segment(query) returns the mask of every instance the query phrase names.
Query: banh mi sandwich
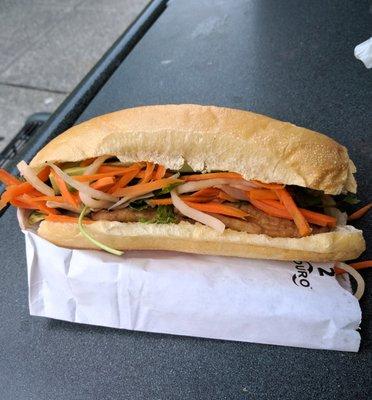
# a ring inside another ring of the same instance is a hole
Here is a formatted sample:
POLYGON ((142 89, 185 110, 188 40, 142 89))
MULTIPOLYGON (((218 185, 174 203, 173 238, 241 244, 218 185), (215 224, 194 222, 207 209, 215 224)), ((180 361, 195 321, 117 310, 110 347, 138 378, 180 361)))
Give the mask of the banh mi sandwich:
POLYGON ((344 204, 355 197, 356 183, 353 175, 356 170, 344 147, 325 135, 288 123, 250 112, 210 106, 190 105, 158 105, 127 109, 100 116, 75 126, 58 136, 37 153, 29 165, 24 162, 17 164, 22 178, 16 178, 2 171, 0 176, 7 187, 1 198, 2 203, 30 210, 29 221, 37 230, 39 235, 57 245, 70 248, 94 249, 101 248, 119 255, 122 250, 167 250, 203 254, 286 260, 329 261, 355 259, 366 249, 362 232, 346 224, 346 214, 339 210, 344 204))

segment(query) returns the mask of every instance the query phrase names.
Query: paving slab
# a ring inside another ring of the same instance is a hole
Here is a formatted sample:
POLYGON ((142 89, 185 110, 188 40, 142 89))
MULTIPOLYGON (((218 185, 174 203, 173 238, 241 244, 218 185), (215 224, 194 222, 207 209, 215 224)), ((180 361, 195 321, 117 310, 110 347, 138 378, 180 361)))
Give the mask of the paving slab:
POLYGON ((128 16, 134 18, 138 15, 149 1, 150 0, 104 0, 106 1, 98 0, 84 0, 75 8, 80 9, 90 9, 99 10, 114 11, 119 13, 123 13, 128 16))
POLYGON ((22 127, 27 117, 36 112, 51 112, 55 110, 58 105, 62 102, 65 97, 65 95, 36 90, 5 86, 0 84, 0 151, 2 151, 9 142, 22 127))
MULTIPOLYGON (((124 10, 115 11, 115 2, 112 3, 112 10, 107 4, 104 8, 98 1, 96 7, 92 4, 70 11, 40 40, 0 74, 0 81, 20 85, 26 85, 60 91, 68 91, 72 90, 139 13, 148 1, 140 0, 133 3, 132 7, 128 7, 128 13, 124 10)), ((126 4, 132 3, 126 0, 126 4)))
POLYGON ((23 125, 26 118, 34 112, 53 111, 63 99, 67 93, 73 89, 147 4, 148 0, 0 0, 0 152, 23 125))
POLYGON ((17 1, 11 4, 0 2, 0 72, 5 70, 39 40, 43 37, 48 35, 48 31, 54 27, 61 19, 72 10, 67 7, 62 9, 58 9, 51 7, 40 8, 33 6, 31 1, 20 3, 17 1))
POLYGON ((53 8, 58 8, 67 10, 72 8, 87 0, 0 0, 0 11, 6 11, 12 8, 13 9, 28 8, 26 9, 35 8, 44 8, 48 9, 53 8))

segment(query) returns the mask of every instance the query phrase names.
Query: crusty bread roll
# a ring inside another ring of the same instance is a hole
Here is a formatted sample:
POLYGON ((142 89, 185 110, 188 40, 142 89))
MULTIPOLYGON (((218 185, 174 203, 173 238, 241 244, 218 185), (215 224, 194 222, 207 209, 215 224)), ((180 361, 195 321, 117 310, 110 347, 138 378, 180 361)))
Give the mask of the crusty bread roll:
POLYGON ((204 171, 217 170, 238 172, 247 180, 255 179, 264 182, 281 183, 301 186, 324 191, 327 194, 339 194, 344 190, 356 192, 356 185, 353 174, 356 170, 348 155, 346 148, 326 136, 292 124, 275 120, 265 116, 246 111, 211 106, 189 105, 156 105, 122 110, 94 118, 71 128, 47 144, 31 161, 31 167, 39 167, 47 161, 54 162, 78 161, 107 154, 114 155, 124 162, 149 161, 161 164, 169 169, 180 170, 185 160, 194 171, 204 171))
MULTIPOLYGON (((39 168, 46 162, 63 162, 78 161, 102 155, 112 155, 124 162, 149 161, 161 164, 170 169, 178 170, 186 163, 195 171, 206 171, 217 170, 238 172, 247 180, 255 179, 264 182, 274 182, 301 186, 323 191, 328 194, 337 194, 347 191, 355 192, 354 165, 348 156, 346 148, 324 135, 284 122, 250 112, 210 106, 190 105, 160 105, 128 109, 101 116, 73 127, 50 142, 31 161, 31 167, 39 168)), ((298 259, 312 261, 348 260, 358 257, 365 248, 362 232, 350 226, 340 227, 333 231, 300 238, 276 238, 226 229, 223 235, 206 226, 185 222, 165 225, 98 221, 86 226, 95 238, 112 247, 123 250, 136 249, 172 250, 195 253, 284 260, 298 259)), ((38 230, 39 235, 58 245, 73 248, 95 248, 93 244, 83 237, 75 224, 43 221, 38 230)))

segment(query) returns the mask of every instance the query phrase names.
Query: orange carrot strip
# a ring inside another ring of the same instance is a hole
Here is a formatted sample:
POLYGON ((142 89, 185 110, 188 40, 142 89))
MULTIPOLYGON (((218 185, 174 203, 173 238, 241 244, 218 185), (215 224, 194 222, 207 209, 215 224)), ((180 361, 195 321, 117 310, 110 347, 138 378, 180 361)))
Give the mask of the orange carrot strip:
POLYGON ((266 199, 276 200, 279 198, 278 197, 274 191, 265 189, 253 189, 249 191, 250 197, 257 200, 268 200, 266 199))
POLYGON ((228 206, 224 204, 212 203, 213 202, 207 203, 201 203, 187 202, 188 201, 184 202, 191 207, 203 212, 219 214, 221 214, 238 218, 244 218, 250 215, 246 212, 231 206, 228 206))
MULTIPOLYGON (((184 201, 200 203, 206 203, 211 201, 211 199, 207 197, 202 197, 184 196, 180 196, 180 198, 184 201)), ((151 205, 169 205, 173 204, 171 198, 169 197, 170 198, 156 199, 151 199, 147 201, 151 205)))
POLYGON ((182 179, 186 181, 196 181, 210 179, 224 178, 233 179, 242 179, 242 177, 240 174, 233 172, 217 172, 215 173, 196 174, 183 176, 182 179))
POLYGON ((142 167, 138 166, 137 169, 133 169, 133 170, 123 175, 113 187, 108 190, 109 193, 111 194, 115 192, 117 190, 123 188, 125 188, 128 184, 131 181, 136 177, 137 173, 140 169, 142 167))
POLYGON ((121 197, 128 196, 134 197, 156 190, 161 189, 171 184, 175 183, 182 182, 181 180, 173 178, 166 178, 158 180, 149 183, 139 184, 116 190, 112 195, 121 197))
POLYGON ((139 183, 142 184, 146 183, 150 181, 152 175, 155 168, 155 164, 147 162, 146 165, 146 167, 143 178, 141 179, 139 183))
POLYGON ((163 166, 162 165, 158 165, 157 168, 154 178, 156 180, 162 179, 164 176, 166 172, 166 168, 163 166))
MULTIPOLYGON (((290 214, 286 211, 285 207, 279 201, 271 200, 257 200, 250 198, 250 202, 257 208, 265 212, 270 215, 275 216, 280 218, 293 219, 290 214)), ((332 227, 336 226, 336 219, 333 217, 308 210, 302 208, 298 208, 307 220, 309 222, 315 225, 324 226, 328 226, 332 227)))
POLYGON ((97 158, 89 158, 80 162, 80 166, 83 167, 88 166, 93 163, 93 161, 97 158))
POLYGON ((136 167, 130 166, 132 167, 124 168, 117 168, 116 167, 117 171, 112 171, 101 173, 100 172, 96 174, 88 175, 80 175, 72 176, 72 178, 80 182, 88 182, 97 180, 102 178, 115 176, 122 175, 134 170, 136 167))
MULTIPOLYGON (((299 209, 304 216, 308 221, 309 222, 316 225, 324 226, 335 227, 337 222, 336 218, 333 217, 328 215, 319 213, 305 209, 301 208, 299 208, 299 209)), ((284 208, 282 204, 277 201, 268 200, 264 200, 266 203, 274 205, 275 207, 284 208)))
POLYGON ((140 179, 144 178, 145 174, 145 172, 146 171, 142 170, 140 171, 136 174, 135 178, 142 178, 140 179))
POLYGON ((362 207, 353 213, 349 216, 348 217, 348 221, 351 221, 356 220, 362 217, 370 210, 372 206, 372 202, 362 207))
POLYGON ((107 177, 113 177, 115 176, 124 174, 125 172, 118 173, 114 172, 108 172, 106 173, 99 173, 91 175, 80 175, 72 176, 72 178, 80 182, 91 182, 107 177))
POLYGON ((116 182, 115 181, 114 177, 106 177, 98 180, 92 184, 90 186, 95 189, 99 190, 106 189, 116 182))
POLYGON ((275 202, 279 204, 279 206, 283 207, 278 207, 269 203, 268 201, 263 201, 252 199, 250 198, 249 200, 251 204, 260 210, 271 216, 287 219, 291 220, 293 219, 286 209, 278 202, 275 202))
POLYGON ((323 214, 300 208, 299 209, 306 219, 311 223, 316 225, 334 227, 336 226, 337 222, 336 218, 323 214))
MULTIPOLYGON (((35 190, 33 186, 30 183, 26 182, 20 183, 22 184, 8 186, 6 190, 2 195, 1 197, 1 201, 7 203, 11 201, 13 199, 22 194, 31 192, 35 190)), ((42 195, 41 192, 40 195, 42 195)))
MULTIPOLYGON (((78 217, 75 217, 63 215, 47 215, 45 219, 45 220, 53 222, 68 223, 78 223, 78 217)), ((89 224, 94 222, 96 222, 88 219, 83 219, 83 223, 85 223, 89 224)))
POLYGON ((372 267, 372 260, 366 260, 368 261, 364 261, 353 263, 348 264, 353 267, 353 268, 358 270, 359 269, 363 269, 372 267))
POLYGON ((253 180, 249 181, 263 188, 269 189, 273 190, 282 189, 286 186, 282 184, 270 183, 265 183, 255 180, 253 180))
POLYGON ((45 201, 61 202, 65 202, 66 200, 61 196, 36 196, 38 197, 33 197, 31 198, 35 201, 45 201))
POLYGON ((51 170, 49 166, 45 166, 38 174, 39 175, 37 175, 40 180, 44 182, 49 178, 50 172, 51 170))
POLYGON ((7 186, 12 185, 17 185, 21 183, 18 179, 5 170, 0 168, 0 182, 4 182, 2 183, 7 186))
POLYGON ((35 206, 35 208, 47 214, 58 214, 58 213, 55 209, 47 207, 45 203, 46 202, 42 202, 34 201, 32 197, 26 194, 22 195, 18 200, 19 200, 22 202, 31 206, 35 206))
POLYGON ((35 210, 39 209, 39 207, 35 205, 32 205, 28 203, 26 203, 21 200, 17 198, 15 198, 10 200, 10 204, 14 206, 15 207, 26 209, 30 209, 35 210))
MULTIPOLYGON (((355 269, 358 270, 364 269, 372 267, 372 260, 366 260, 368 261, 364 261, 355 263, 350 263, 349 265, 355 269)), ((341 274, 348 272, 338 267, 334 268, 336 275, 341 274)))
MULTIPOLYGON (((7 203, 11 200, 25 193, 30 193, 37 194, 41 196, 42 194, 35 189, 29 182, 23 182, 16 185, 11 185, 7 187, 6 191, 2 194, 1 199, 1 203, 7 203)), ((51 167, 47 166, 38 173, 38 178, 44 182, 48 179, 51 167)))
POLYGON ((216 197, 204 196, 206 197, 200 196, 197 197, 189 195, 191 196, 186 195, 188 196, 180 196, 180 198, 186 201, 194 202, 199 203, 203 203, 210 202, 216 199, 214 198, 216 197))
POLYGON ((127 172, 133 169, 133 168, 136 169, 139 165, 140 169, 141 169, 146 166, 146 162, 137 162, 128 166, 118 165, 119 166, 109 165, 104 165, 106 164, 101 165, 97 172, 98 173, 117 172, 118 174, 127 172))
POLYGON ((280 189, 275 191, 281 202, 287 210, 292 217, 297 227, 299 232, 302 237, 310 235, 312 230, 308 222, 304 216, 298 208, 291 196, 286 189, 280 189))
POLYGON ((79 207, 79 203, 76 198, 72 196, 72 195, 68 189, 66 184, 64 180, 57 174, 53 171, 51 173, 57 184, 59 188, 63 198, 64 198, 66 202, 77 208, 79 207))
POLYGON ((198 191, 190 195, 193 197, 200 197, 200 196, 204 197, 208 196, 211 197, 215 197, 219 194, 220 190, 219 189, 210 187, 211 188, 206 188, 198 190, 198 191))
POLYGON ((218 194, 217 198, 222 200, 225 201, 233 202, 237 202, 240 201, 234 198, 228 194, 222 191, 221 190, 218 194))

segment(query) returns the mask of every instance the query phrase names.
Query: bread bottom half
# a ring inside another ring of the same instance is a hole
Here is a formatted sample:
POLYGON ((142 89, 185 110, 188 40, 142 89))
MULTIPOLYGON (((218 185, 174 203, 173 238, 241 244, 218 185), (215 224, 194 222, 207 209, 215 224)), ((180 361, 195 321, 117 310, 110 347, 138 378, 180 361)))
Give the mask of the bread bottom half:
MULTIPOLYGON (((178 224, 166 224, 124 223, 112 221, 98 221, 85 226, 93 237, 111 247, 122 250, 165 250, 201 254, 229 256, 264 259, 315 261, 335 261, 350 260, 358 257, 365 249, 365 243, 361 231, 351 226, 338 227, 335 231, 299 238, 274 238, 261 234, 252 234, 226 229, 224 233, 220 234, 210 228, 197 223, 182 222, 178 224)), ((73 223, 64 223, 44 221, 39 225, 38 234, 56 245, 69 248, 96 249, 95 245, 88 240, 80 233, 77 225, 73 223)))

